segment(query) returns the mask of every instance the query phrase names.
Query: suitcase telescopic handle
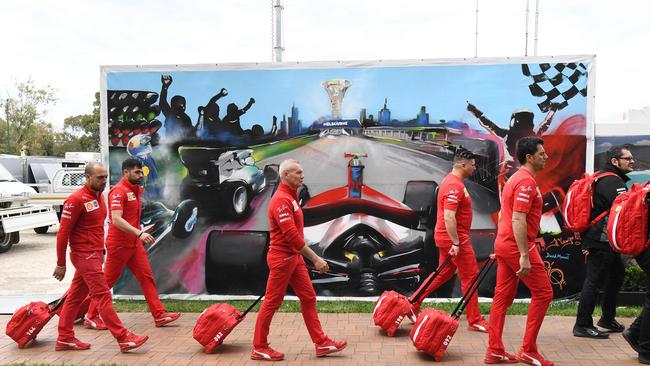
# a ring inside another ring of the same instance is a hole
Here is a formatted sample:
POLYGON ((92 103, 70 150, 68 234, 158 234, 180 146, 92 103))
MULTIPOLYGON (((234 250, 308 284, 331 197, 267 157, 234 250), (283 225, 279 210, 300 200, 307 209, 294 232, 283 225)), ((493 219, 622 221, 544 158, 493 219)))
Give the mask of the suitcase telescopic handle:
POLYGON ((441 264, 425 279, 420 287, 409 298, 409 302, 413 304, 413 303, 418 302, 420 297, 424 294, 425 289, 432 283, 439 274, 444 267, 451 261, 452 257, 450 254, 445 259, 442 264, 441 264))
POLYGON ((488 259, 482 266, 479 272, 472 281, 467 291, 463 296, 451 314, 451 316, 456 318, 460 317, 466 306, 468 301, 474 294, 478 289, 478 288, 496 261, 496 258, 488 257, 488 259))
POLYGON ((48 304, 49 306, 49 310, 47 310, 51 313, 54 313, 56 310, 62 306, 67 296, 67 294, 64 294, 62 297, 48 304))
POLYGON ((236 319, 240 320, 243 319, 259 302, 264 296, 266 294, 262 294, 236 319))

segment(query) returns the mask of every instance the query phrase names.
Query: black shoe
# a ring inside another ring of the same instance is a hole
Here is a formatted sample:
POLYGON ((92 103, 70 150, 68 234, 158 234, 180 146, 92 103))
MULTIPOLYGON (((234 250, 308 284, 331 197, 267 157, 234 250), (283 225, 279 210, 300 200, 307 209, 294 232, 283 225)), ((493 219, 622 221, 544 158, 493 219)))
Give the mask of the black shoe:
POLYGON ((609 321, 607 321, 602 318, 598 321, 597 325, 602 328, 606 329, 610 332, 621 332, 625 330, 625 327, 614 319, 609 321))
POLYGON ((596 339, 604 339, 609 338, 609 334, 604 332, 600 331, 594 327, 582 327, 576 325, 573 329, 573 335, 577 337, 582 337, 596 339))
POLYGON ((643 354, 639 353, 638 358, 639 363, 644 364, 650 364, 650 354, 643 354))
POLYGON ((625 339, 632 348, 632 349, 638 353, 640 352, 639 347, 638 340, 634 338, 630 330, 631 329, 627 329, 622 332, 623 339, 624 338, 625 339))

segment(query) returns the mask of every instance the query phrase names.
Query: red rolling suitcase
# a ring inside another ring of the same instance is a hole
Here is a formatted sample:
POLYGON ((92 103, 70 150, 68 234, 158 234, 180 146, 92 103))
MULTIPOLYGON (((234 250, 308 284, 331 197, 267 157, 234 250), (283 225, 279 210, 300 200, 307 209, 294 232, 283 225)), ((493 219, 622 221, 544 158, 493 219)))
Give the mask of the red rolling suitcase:
MULTIPOLYGON (((373 312, 373 318, 374 324, 378 326, 385 331, 388 336, 393 336, 401 323, 404 317, 412 311, 412 303, 416 302, 423 294, 422 292, 414 294, 409 298, 394 291, 385 291, 378 299, 373 312)), ((451 261, 452 256, 448 256, 439 267, 425 279, 426 285, 419 287, 424 290, 438 275, 442 269, 451 261)))
POLYGON ((466 294, 465 293, 450 316, 444 311, 431 308, 427 308, 419 315, 415 324, 409 335, 416 349, 424 352, 434 357, 435 361, 440 361, 443 357, 458 327, 458 319, 464 310, 468 300, 471 298, 490 269, 497 260, 491 258, 485 262, 480 271, 473 280, 466 294))
POLYGON ((57 310, 61 307, 65 299, 65 294, 63 297, 48 304, 40 301, 30 303, 16 310, 9 321, 6 326, 6 334, 16 342, 19 348, 25 348, 30 342, 36 338, 38 334, 54 315, 57 310))
POLYGON ((198 319, 193 331, 193 337, 203 346, 206 353, 213 353, 216 349, 239 323, 243 320, 249 311, 261 300, 264 295, 262 295, 254 302, 241 314, 236 308, 229 304, 215 304, 205 309, 198 319))

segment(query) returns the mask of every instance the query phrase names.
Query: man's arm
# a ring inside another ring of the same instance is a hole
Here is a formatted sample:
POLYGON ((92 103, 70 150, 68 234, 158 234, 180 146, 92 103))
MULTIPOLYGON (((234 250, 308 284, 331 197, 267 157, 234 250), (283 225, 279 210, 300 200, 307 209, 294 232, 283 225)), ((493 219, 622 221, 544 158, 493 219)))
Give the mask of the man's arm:
POLYGON ((167 100, 167 94, 169 86, 172 82, 172 77, 169 75, 161 75, 161 82, 162 84, 160 96, 160 105, 162 113, 166 117, 171 114, 171 108, 167 100))
POLYGON ((283 240, 296 250, 300 252, 305 245, 304 239, 300 235, 294 221, 293 208, 292 202, 288 200, 282 199, 278 203, 276 207, 272 207, 272 217, 278 224, 283 234, 283 240))
POLYGON ((507 136, 508 130, 502 128, 497 125, 489 119, 485 117, 482 111, 481 111, 472 104, 468 102, 467 110, 471 113, 478 119, 479 123, 483 127, 490 132, 504 139, 507 136))
POLYGON ((321 273, 329 272, 329 267, 326 261, 313 252, 308 246, 304 245, 300 251, 301 255, 313 263, 316 270, 317 270, 321 273))
POLYGON ((529 273, 531 268, 529 256, 527 233, 527 224, 526 219, 527 213, 523 212, 514 211, 512 218, 512 225, 514 236, 520 255, 520 269, 515 273, 519 276, 525 276, 529 273))
POLYGON ((111 224, 116 226, 119 229, 127 233, 135 235, 145 243, 150 245, 154 243, 155 239, 148 233, 138 228, 134 227, 126 221, 123 217, 123 210, 111 210, 111 215, 112 219, 111 224))
POLYGON ((557 108, 557 104, 553 103, 551 106, 549 111, 546 116, 544 120, 539 126, 536 132, 536 136, 541 136, 547 131, 550 126, 552 122, 553 117, 556 112, 557 108))
POLYGON ((456 210, 446 209, 445 207, 444 212, 444 221, 446 230, 452 242, 452 247, 450 253, 454 256, 458 254, 459 250, 459 240, 457 232, 456 210))
POLYGON ((66 253, 71 231, 75 227, 83 208, 83 204, 72 197, 64 202, 64 204, 61 215, 60 224, 56 239, 56 244, 57 260, 55 269, 53 275, 56 279, 60 281, 65 277, 66 269, 66 253))

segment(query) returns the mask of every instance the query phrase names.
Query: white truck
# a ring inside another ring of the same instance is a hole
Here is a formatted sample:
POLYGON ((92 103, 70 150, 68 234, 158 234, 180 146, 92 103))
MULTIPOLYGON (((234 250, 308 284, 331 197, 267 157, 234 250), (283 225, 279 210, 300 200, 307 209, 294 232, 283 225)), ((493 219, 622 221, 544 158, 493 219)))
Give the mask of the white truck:
POLYGON ((58 220, 55 212, 51 206, 41 205, 36 205, 28 203, 30 195, 34 193, 34 189, 16 180, 8 170, 4 166, 0 165, 0 253, 6 252, 15 244, 20 241, 19 230, 35 229, 41 227, 47 227, 57 224, 58 220))
MULTIPOLYGON (((50 184, 31 184, 30 186, 38 188, 38 192, 34 191, 30 196, 30 203, 40 205, 45 205, 53 208, 59 220, 64 202, 70 194, 82 187, 85 184, 84 167, 76 167, 68 168, 64 167, 56 171, 50 184)), ((42 234, 47 233, 48 226, 38 227, 33 230, 37 233, 42 234)))

